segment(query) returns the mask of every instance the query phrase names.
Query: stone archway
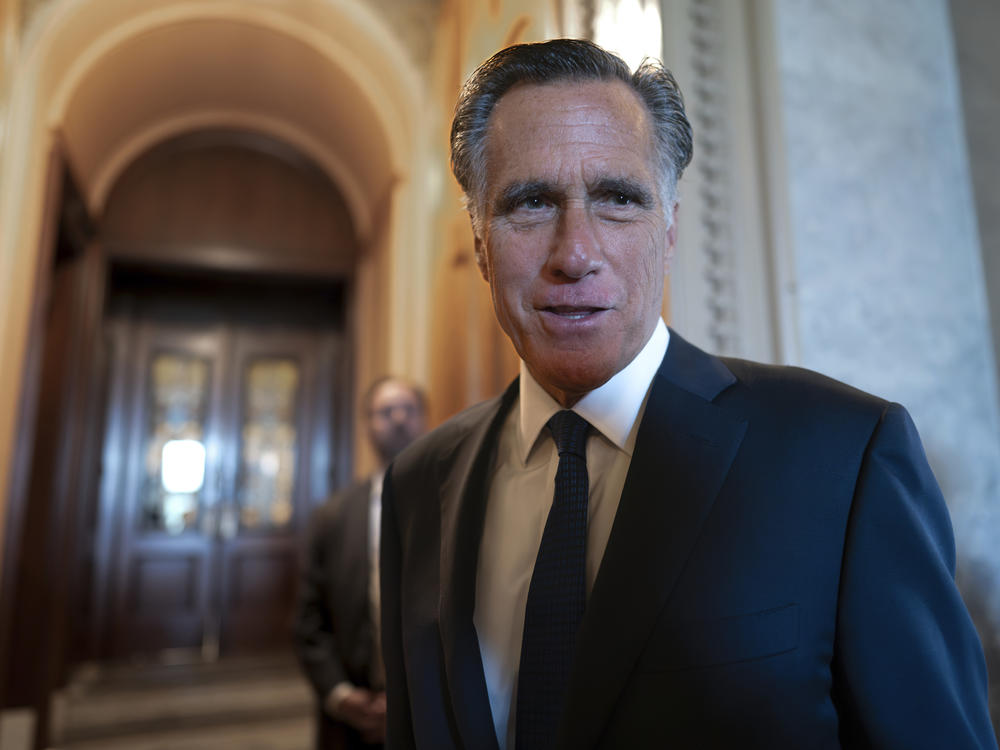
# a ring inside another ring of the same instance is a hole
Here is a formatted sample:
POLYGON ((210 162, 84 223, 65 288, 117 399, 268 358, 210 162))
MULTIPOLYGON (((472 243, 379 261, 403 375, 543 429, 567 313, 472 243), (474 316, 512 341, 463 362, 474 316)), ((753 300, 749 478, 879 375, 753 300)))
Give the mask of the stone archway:
MULTIPOLYGON (((359 352, 356 377, 360 381, 390 365, 400 370, 412 360, 413 344, 393 328, 394 305, 428 250, 427 231, 411 176, 422 173, 420 81, 397 41, 362 3, 309 0, 280 4, 224 0, 196 3, 168 1, 138 4, 126 0, 54 0, 39 10, 27 31, 14 75, 0 181, 0 345, 5 363, 0 370, 0 498, 5 502, 12 485, 12 460, 26 354, 36 309, 47 163, 58 153, 75 176, 93 215, 100 215, 109 186, 131 158, 159 140, 195 129, 229 127, 254 130, 290 143, 320 164, 346 197, 365 254, 358 268, 352 320, 365 322, 365 341, 376 342, 359 352)), ((411 321, 420 311, 400 301, 411 321)), ((7 507, 0 504, 0 533, 4 526, 7 507)))

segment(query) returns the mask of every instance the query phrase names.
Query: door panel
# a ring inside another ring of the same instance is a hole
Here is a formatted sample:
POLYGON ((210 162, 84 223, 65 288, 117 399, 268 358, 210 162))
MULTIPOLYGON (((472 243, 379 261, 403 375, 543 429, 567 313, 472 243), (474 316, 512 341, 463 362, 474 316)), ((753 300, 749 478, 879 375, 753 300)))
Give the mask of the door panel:
POLYGON ((127 470, 120 517, 119 584, 116 588, 114 647, 121 655, 174 648, 201 648, 203 631, 210 618, 212 543, 206 527, 219 498, 207 477, 219 476, 221 403, 223 362, 219 352, 223 336, 221 327, 197 328, 157 325, 146 320, 132 327, 135 341, 130 433, 126 449, 127 470), (196 445, 202 458, 196 467, 191 456, 196 445), (188 447, 187 456, 178 455, 177 447, 188 447), (196 472, 201 480, 192 482, 196 472))
POLYGON ((123 612, 128 614, 119 621, 121 635, 117 643, 123 654, 179 648, 201 649, 206 610, 203 583, 206 578, 207 565, 203 548, 184 549, 180 544, 165 546, 159 554, 148 544, 134 551, 129 564, 127 586, 123 612))
POLYGON ((300 529, 309 510, 308 496, 311 454, 302 447, 309 445, 314 426, 311 393, 316 392, 316 342, 310 334, 240 329, 234 334, 233 361, 238 383, 233 408, 233 491, 223 506, 219 537, 221 561, 220 645, 224 652, 285 645, 288 641, 293 607, 300 529))
POLYGON ((198 652, 204 657, 288 648, 300 552, 310 511, 326 497, 345 459, 346 445, 331 440, 344 434, 341 341, 339 330, 319 313, 312 324, 303 314, 304 302, 297 305, 293 322, 255 297, 251 316, 245 296, 217 306, 202 305, 192 320, 192 305, 158 295, 133 303, 108 326, 131 355, 121 360, 114 375, 123 430, 108 432, 109 449, 122 457, 122 479, 108 524, 116 541, 115 565, 109 572, 112 604, 108 657, 127 657, 176 649, 198 652))

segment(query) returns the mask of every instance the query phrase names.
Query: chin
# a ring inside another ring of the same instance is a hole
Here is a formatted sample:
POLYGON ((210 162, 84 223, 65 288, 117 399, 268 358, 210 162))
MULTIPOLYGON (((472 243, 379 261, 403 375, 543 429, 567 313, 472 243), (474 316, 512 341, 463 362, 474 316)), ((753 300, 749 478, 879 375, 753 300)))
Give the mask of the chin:
POLYGON ((580 370, 553 372, 545 379, 554 388, 566 394, 573 394, 580 397, 606 383, 615 373, 611 368, 587 368, 580 370))

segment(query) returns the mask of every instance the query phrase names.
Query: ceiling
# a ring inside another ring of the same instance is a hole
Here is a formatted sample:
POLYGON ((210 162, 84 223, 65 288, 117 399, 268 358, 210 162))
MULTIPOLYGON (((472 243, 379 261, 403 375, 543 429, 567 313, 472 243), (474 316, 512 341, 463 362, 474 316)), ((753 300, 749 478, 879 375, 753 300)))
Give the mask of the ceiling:
MULTIPOLYGON (((70 164, 94 213, 99 215, 115 179, 134 159, 158 142, 185 132, 211 128, 239 128, 261 132, 286 141, 312 158, 328 173, 344 195, 361 238, 366 236, 395 184, 406 177, 408 102, 413 102, 416 87, 404 79, 408 66, 394 65, 386 40, 351 32, 350 18, 335 18, 330 4, 294 0, 281 4, 282 14, 262 2, 246 0, 242 3, 150 3, 162 11, 94 25, 96 38, 78 40, 84 49, 69 62, 49 118, 60 132, 70 164), (324 17, 304 12, 321 4, 326 9, 324 17)), ((114 2, 95 6, 107 12, 117 8, 114 2)))

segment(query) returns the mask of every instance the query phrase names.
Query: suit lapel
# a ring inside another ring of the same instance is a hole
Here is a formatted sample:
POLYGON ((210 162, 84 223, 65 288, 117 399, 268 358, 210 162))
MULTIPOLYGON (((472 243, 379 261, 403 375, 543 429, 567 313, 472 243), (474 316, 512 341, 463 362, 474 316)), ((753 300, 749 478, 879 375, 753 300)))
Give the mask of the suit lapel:
POLYGON ((668 352, 655 378, 638 433, 635 449, 610 536, 580 630, 569 695, 557 747, 578 749, 592 746, 597 741, 697 539, 744 435, 746 425, 710 401, 736 380, 720 360, 701 352, 672 332, 668 352))
POLYGON ((471 435, 456 448, 457 454, 442 461, 441 502, 441 584, 440 625, 448 689, 464 747, 487 750, 498 748, 476 631, 473 621, 477 567, 488 493, 488 480, 500 431, 505 417, 517 394, 516 379, 485 418, 476 425, 471 435))

